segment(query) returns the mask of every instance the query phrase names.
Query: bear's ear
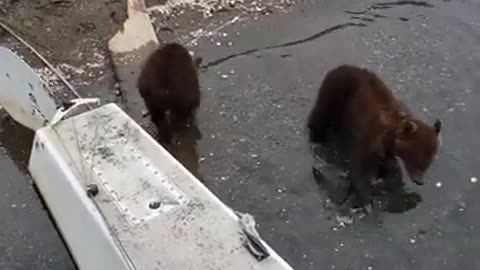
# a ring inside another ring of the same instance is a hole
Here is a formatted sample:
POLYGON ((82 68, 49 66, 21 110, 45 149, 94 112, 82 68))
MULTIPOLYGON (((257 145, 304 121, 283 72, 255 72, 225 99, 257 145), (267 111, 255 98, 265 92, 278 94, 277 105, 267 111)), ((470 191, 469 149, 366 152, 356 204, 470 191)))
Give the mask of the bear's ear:
POLYGON ((436 119, 433 125, 435 131, 438 135, 440 133, 442 124, 440 120, 438 119, 436 119))
POLYGON ((416 123, 413 121, 409 119, 405 119, 401 121, 399 126, 397 130, 397 135, 402 136, 408 136, 414 134, 417 130, 418 127, 416 123))

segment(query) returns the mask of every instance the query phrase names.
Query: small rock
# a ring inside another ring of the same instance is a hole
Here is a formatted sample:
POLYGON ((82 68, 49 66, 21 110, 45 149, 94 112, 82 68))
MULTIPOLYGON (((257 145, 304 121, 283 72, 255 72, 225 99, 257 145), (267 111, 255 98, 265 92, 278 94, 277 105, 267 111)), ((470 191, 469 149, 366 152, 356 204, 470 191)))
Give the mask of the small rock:
POLYGON ((441 182, 437 182, 436 185, 436 187, 440 188, 442 185, 442 183, 441 182))
POLYGON ((221 46, 221 42, 216 42, 216 46, 221 46))
POLYGON ((410 238, 410 243, 414 244, 416 241, 416 240, 412 238, 411 240, 410 238))
POLYGON ((120 97, 122 93, 121 92, 121 91, 118 89, 115 90, 115 94, 118 98, 119 95, 120 97))
POLYGON ((227 79, 228 77, 228 75, 227 74, 222 74, 221 76, 223 79, 227 79))
POLYGON ((471 177, 470 181, 473 183, 475 183, 479 180, 475 177, 471 177))
POLYGON ((149 115, 149 112, 147 110, 143 110, 142 113, 142 117, 145 117, 149 115))

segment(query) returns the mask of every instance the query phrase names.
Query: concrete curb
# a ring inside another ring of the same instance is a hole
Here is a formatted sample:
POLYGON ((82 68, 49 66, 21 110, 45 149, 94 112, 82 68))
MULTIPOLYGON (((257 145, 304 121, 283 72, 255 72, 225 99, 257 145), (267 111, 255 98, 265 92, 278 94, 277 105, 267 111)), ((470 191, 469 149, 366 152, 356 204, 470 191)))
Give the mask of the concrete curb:
POLYGON ((135 104, 139 103, 140 107, 144 105, 136 88, 136 82, 138 73, 145 58, 157 47, 159 42, 152 25, 143 0, 128 0, 127 5, 128 18, 125 22, 122 30, 115 34, 108 44, 113 64, 114 70, 118 79, 122 98, 122 107, 135 121, 142 122, 142 109, 135 105, 135 111, 128 107, 128 101, 135 104))

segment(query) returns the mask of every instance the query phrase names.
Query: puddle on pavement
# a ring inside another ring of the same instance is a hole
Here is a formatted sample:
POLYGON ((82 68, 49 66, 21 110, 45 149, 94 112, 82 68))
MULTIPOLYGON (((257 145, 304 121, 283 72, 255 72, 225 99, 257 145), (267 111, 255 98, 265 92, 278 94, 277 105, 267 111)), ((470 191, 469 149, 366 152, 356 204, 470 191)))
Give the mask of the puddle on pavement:
POLYGON ((198 146, 197 141, 201 139, 201 133, 196 124, 195 124, 179 129, 174 133, 174 143, 172 151, 174 157, 196 177, 203 182, 203 178, 199 172, 199 161, 198 146))
MULTIPOLYGON (((325 208, 333 211, 337 225, 344 226, 352 223, 365 217, 365 212, 357 207, 357 199, 354 191, 351 186, 351 179, 349 178, 348 169, 349 161, 346 157, 348 152, 348 144, 342 140, 338 140, 325 146, 316 145, 312 145, 312 154, 314 162, 312 170, 313 176, 321 191, 325 192, 328 197, 325 208)), ((379 211, 391 213, 403 213, 411 210, 417 207, 422 200, 421 196, 418 193, 407 190, 402 179, 402 170, 396 161, 393 160, 387 163, 385 170, 379 172, 379 176, 372 185, 372 198, 375 211, 379 211)))

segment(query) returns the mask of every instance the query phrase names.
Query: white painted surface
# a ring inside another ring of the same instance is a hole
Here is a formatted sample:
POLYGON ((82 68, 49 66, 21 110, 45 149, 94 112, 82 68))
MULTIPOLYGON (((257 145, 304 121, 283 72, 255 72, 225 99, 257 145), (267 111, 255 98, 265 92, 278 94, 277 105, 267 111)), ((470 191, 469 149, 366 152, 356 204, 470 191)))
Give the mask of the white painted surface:
POLYGON ((43 128, 37 132, 30 163, 30 169, 72 252, 81 269, 128 269, 128 261, 137 269, 187 269, 191 270, 222 269, 242 270, 249 269, 267 270, 292 269, 268 246, 271 256, 259 263, 244 246, 246 238, 235 214, 216 197, 187 170, 156 142, 135 122, 113 103, 99 108, 62 121, 56 125, 43 128), (96 184, 99 188, 99 194, 94 198, 98 211, 86 196, 85 187, 90 184, 96 184), (160 209, 149 209, 151 201, 160 201, 160 209), (101 222, 100 215, 109 223, 108 227, 101 222))
POLYGON ((5 47, 0 47, 0 104, 10 115, 13 119, 32 130, 36 130, 42 127, 52 119, 56 111, 56 106, 54 100, 50 95, 50 91, 47 86, 33 70, 19 57, 5 47))

